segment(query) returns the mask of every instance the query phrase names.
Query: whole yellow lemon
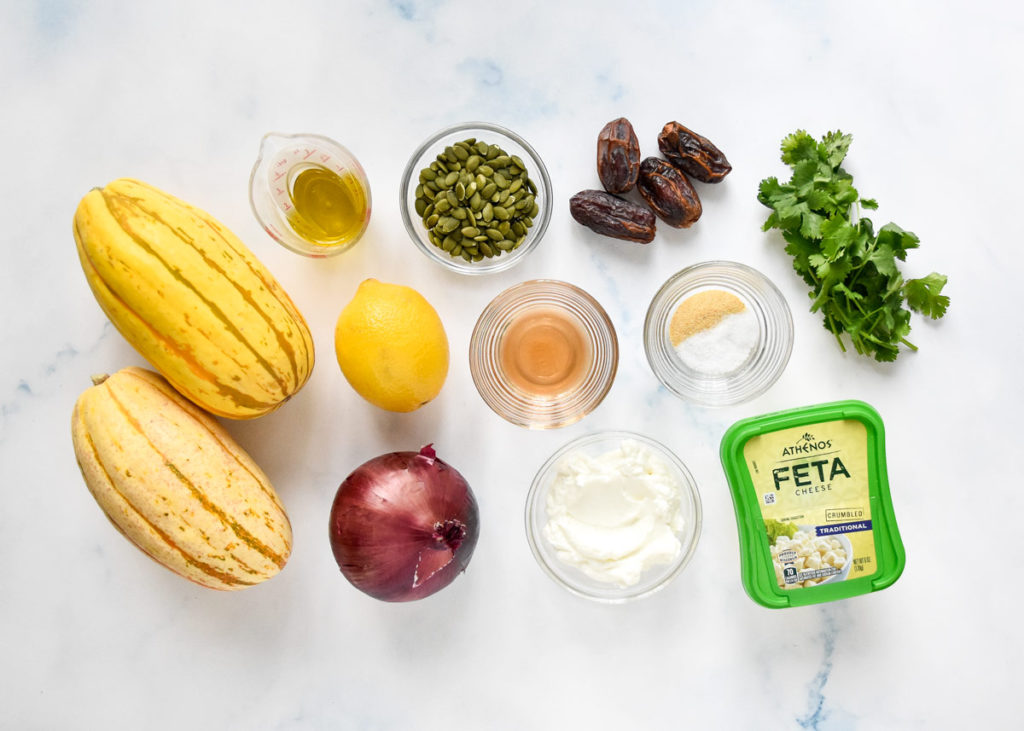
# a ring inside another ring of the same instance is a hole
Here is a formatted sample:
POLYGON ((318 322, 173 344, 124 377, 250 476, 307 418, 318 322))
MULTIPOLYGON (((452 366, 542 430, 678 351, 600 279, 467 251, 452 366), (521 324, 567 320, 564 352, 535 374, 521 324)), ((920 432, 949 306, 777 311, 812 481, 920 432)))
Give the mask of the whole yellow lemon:
POLYGON ((383 409, 398 412, 410 412, 424 405, 438 395, 445 381, 449 364, 449 344, 443 325, 436 311, 421 294, 409 287, 368 279, 360 284, 353 298, 340 313, 335 332, 336 355, 342 372, 352 387, 366 400, 383 409))

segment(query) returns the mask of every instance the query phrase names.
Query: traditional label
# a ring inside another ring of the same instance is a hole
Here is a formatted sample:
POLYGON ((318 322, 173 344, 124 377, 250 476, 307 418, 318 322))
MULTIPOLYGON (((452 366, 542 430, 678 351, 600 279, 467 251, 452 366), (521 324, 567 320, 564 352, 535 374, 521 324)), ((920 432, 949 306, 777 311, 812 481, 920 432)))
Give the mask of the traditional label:
POLYGON ((742 452, 757 495, 779 588, 791 590, 869 576, 878 570, 871 519, 866 426, 858 420, 836 420, 763 434, 748 440, 742 452))

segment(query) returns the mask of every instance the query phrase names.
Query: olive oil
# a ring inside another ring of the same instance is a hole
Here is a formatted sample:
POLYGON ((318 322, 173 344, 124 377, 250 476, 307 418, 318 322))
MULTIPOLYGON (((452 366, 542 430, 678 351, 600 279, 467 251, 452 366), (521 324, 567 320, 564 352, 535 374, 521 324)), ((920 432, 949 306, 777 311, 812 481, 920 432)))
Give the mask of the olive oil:
POLYGON ((501 366, 510 384, 532 395, 544 397, 553 397, 577 387, 584 379, 591 356, 582 327, 569 315, 562 311, 550 308, 534 308, 522 312, 509 326, 501 342, 500 353, 501 366))
POLYGON ((290 172, 290 195, 293 208, 288 217, 289 224, 301 237, 314 244, 333 245, 346 242, 358 236, 362 230, 368 211, 368 202, 366 192, 360 181, 350 171, 339 174, 321 165, 299 165, 290 172))

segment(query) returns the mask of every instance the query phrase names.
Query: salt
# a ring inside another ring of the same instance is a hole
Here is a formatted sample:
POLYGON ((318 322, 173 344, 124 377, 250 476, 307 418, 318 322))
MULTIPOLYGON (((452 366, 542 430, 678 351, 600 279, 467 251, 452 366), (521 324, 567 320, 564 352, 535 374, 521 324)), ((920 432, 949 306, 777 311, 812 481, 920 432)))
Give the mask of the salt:
POLYGON ((740 312, 723 316, 716 325, 696 332, 675 345, 675 351, 684 363, 690 368, 703 374, 716 376, 728 374, 738 369, 747 361, 759 341, 759 328, 757 319, 748 308, 740 312))

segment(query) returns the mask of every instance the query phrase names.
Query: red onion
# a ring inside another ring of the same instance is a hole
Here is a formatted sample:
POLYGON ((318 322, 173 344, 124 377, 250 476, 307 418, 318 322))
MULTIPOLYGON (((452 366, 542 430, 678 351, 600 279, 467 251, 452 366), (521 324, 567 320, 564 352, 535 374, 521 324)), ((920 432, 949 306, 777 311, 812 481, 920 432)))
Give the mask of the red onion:
POLYGON ((479 536, 478 508, 472 491, 460 473, 437 457, 432 445, 427 445, 418 452, 398 452, 382 455, 363 464, 344 480, 336 494, 330 514, 330 541, 335 558, 343 574, 354 586, 370 596, 386 601, 410 601, 428 596, 447 586, 469 563, 479 536))

